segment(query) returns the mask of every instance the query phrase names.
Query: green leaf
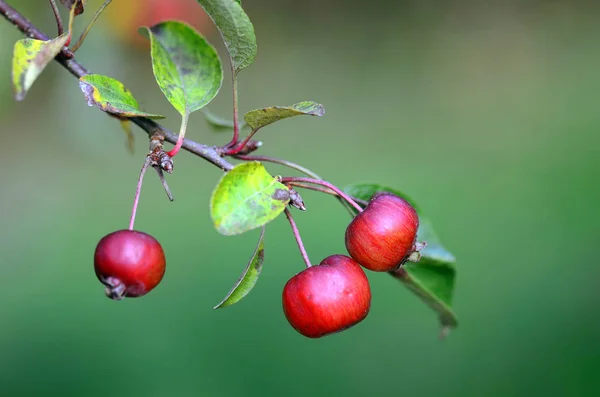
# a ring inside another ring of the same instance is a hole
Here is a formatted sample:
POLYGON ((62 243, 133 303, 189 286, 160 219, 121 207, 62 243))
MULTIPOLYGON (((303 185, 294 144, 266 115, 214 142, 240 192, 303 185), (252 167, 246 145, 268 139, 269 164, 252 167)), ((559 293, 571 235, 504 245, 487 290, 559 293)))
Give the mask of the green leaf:
POLYGON ((192 112, 200 109, 210 102, 217 94, 221 86, 223 76, 221 63, 218 55, 213 47, 197 31, 182 22, 168 21, 157 24, 150 28, 146 28, 150 34, 152 63, 154 75, 161 90, 169 101, 182 116, 188 115, 192 112))
POLYGON ((301 115, 322 116, 325 114, 325 110, 322 105, 312 101, 305 101, 293 105, 284 107, 276 106, 253 110, 249 112, 244 116, 244 120, 253 130, 257 130, 265 126, 286 118, 301 115))
MULTIPOLYGON (((353 197, 363 201, 370 201, 373 196, 374 195, 379 192, 388 192, 398 196, 402 198, 411 204, 417 211, 420 216, 420 210, 413 199, 398 190, 385 186, 379 184, 363 183, 356 183, 358 184, 348 185, 343 189, 345 193, 353 197)), ((356 210, 353 211, 356 213, 356 210)))
POLYGON ((240 1, 232 0, 197 0, 214 22, 221 34, 230 57, 232 68, 235 76, 240 71, 248 67, 253 61, 256 55, 257 49, 256 39, 253 26, 249 18, 243 9, 240 1))
POLYGON ((428 305, 438 313, 442 327, 442 336, 446 335, 450 329, 458 326, 458 319, 452 308, 452 302, 456 273, 454 265, 455 257, 442 246, 428 219, 421 217, 417 237, 418 241, 427 241, 427 246, 421 252, 421 258, 419 262, 407 262, 403 267, 409 277, 400 280, 428 305))
POLYGON ((417 236, 418 241, 426 241, 427 245, 421 252, 421 259, 420 263, 430 262, 436 264, 453 264, 456 260, 454 256, 440 243, 439 239, 435 233, 430 221, 426 218, 420 216, 419 226, 417 236))
POLYGON ((86 98, 89 106, 95 105, 105 112, 124 117, 164 118, 164 116, 144 112, 139 109, 138 103, 129 90, 119 81, 110 77, 94 74, 90 74, 80 78, 80 87, 86 98))
MULTIPOLYGON (((212 129, 213 131, 218 132, 231 131, 235 127, 232 120, 221 117, 210 111, 206 107, 202 111, 205 116, 205 120, 212 129)), ((239 128, 241 129, 247 127, 247 124, 243 122, 239 122, 239 128)))
POLYGON ((262 226, 276 218, 286 207, 290 199, 289 189, 268 173, 262 164, 258 162, 250 162, 237 165, 230 171, 225 174, 216 187, 212 195, 210 205, 212 219, 216 229, 224 235, 233 235, 240 234, 252 229, 262 226))
POLYGON ((264 259, 264 237, 265 227, 263 225, 257 246, 242 274, 233 287, 222 301, 213 308, 216 309, 226 307, 235 304, 247 295, 252 290, 256 283, 261 272, 264 259))
POLYGON ((13 57, 12 80, 16 100, 20 101, 24 99, 29 89, 48 64, 59 54, 69 38, 69 33, 65 32, 57 38, 46 41, 31 39, 22 39, 17 41, 14 47, 13 57))
POLYGON ((450 330, 458 325, 458 319, 451 306, 452 302, 452 295, 454 287, 456 272, 453 266, 447 263, 435 263, 422 259, 422 262, 414 263, 408 262, 395 272, 390 272, 394 277, 398 279, 410 290, 418 296, 421 300, 438 313, 442 328, 441 337, 445 336, 450 330))
MULTIPOLYGON (((416 209, 419 215, 419 228, 417 232, 417 241, 421 242, 426 241, 427 245, 421 252, 421 258, 419 262, 406 262, 398 271, 389 273, 402 281, 404 285, 438 313, 442 327, 442 335, 446 334, 450 328, 457 326, 458 320, 451 307, 456 272, 454 266, 455 258, 440 242, 430 222, 424 215, 413 199, 398 190, 377 184, 360 183, 344 187, 344 192, 353 197, 365 201, 370 201, 374 194, 381 192, 389 192, 405 199, 416 209)), ((354 215, 357 211, 353 209, 354 215)))

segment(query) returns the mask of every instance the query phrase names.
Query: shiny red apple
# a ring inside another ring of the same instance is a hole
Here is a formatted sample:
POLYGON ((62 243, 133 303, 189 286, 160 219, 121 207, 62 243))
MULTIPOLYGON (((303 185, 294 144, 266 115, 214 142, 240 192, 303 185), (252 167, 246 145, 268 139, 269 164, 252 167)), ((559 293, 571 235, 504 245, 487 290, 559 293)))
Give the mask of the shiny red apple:
POLYGON ((105 293, 109 298, 119 300, 125 297, 139 297, 146 294, 157 286, 164 276, 166 263, 164 252, 160 244, 154 237, 142 232, 130 230, 120 230, 104 236, 97 245, 94 256, 94 265, 97 278, 106 286, 105 293))
POLYGON ((416 237, 419 224, 419 220, 416 210, 405 200, 395 195, 389 194, 378 194, 367 205, 365 209, 354 218, 347 228, 345 238, 346 247, 351 257, 367 269, 381 272, 395 270, 412 254, 415 248, 416 237))
POLYGON ((349 328, 363 320, 369 312, 371 299, 371 293, 368 280, 360 265, 351 258, 341 255, 333 255, 326 258, 318 265, 307 268, 290 279, 285 286, 283 292, 283 307, 285 315, 290 324, 301 334, 310 338, 317 338, 349 328))

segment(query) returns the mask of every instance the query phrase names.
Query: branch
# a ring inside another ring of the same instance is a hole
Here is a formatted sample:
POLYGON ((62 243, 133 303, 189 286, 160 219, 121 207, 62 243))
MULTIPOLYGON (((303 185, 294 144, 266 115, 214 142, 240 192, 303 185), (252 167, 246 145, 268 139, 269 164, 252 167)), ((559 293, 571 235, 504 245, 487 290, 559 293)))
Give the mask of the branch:
MULTIPOLYGON (((47 36, 40 31, 27 19, 3 0, 0 0, 0 14, 28 37, 39 40, 50 40, 47 36)), ((204 159, 225 171, 229 171, 233 168, 232 164, 219 155, 215 148, 195 142, 186 138, 183 142, 182 148, 204 159)), ((176 145, 178 136, 166 128, 152 120, 140 117, 130 119, 150 136, 157 133, 163 135, 166 141, 176 145)), ((59 63, 77 78, 84 76, 90 73, 86 68, 75 60, 73 52, 65 47, 55 59, 59 63)))

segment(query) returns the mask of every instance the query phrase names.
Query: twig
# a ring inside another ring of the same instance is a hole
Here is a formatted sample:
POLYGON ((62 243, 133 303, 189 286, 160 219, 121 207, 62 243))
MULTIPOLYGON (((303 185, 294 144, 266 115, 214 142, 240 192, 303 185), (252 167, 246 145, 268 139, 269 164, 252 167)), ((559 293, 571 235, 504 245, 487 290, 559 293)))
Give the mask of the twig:
POLYGON ((76 52, 80 47, 85 39, 90 30, 96 21, 102 13, 106 7, 110 4, 112 0, 105 0, 105 1, 96 12, 93 17, 92 19, 84 31, 80 36, 77 42, 72 46, 71 47, 72 52, 76 52))
POLYGON ((233 106, 233 134, 232 139, 229 144, 224 147, 228 148, 232 148, 238 143, 239 135, 239 128, 238 115, 239 111, 238 106, 238 99, 237 78, 236 73, 232 63, 232 84, 233 106))
POLYGON ((285 166, 292 169, 296 170, 312 178, 317 179, 322 179, 321 177, 312 171, 305 167, 287 160, 272 157, 268 156, 252 155, 235 155, 234 158, 239 159, 245 161, 259 161, 268 162, 285 166))
MULTIPOLYGON (((40 31, 27 19, 3 0, 0 0, 0 13, 6 19, 20 30, 28 37, 40 40, 49 40, 49 38, 40 31)), ((233 168, 233 164, 222 158, 216 150, 212 147, 198 143, 189 139, 185 139, 182 144, 182 148, 193 154, 203 158, 209 162, 225 171, 229 171, 233 168)), ((130 119, 150 136, 156 133, 161 134, 169 143, 176 144, 178 136, 169 130, 152 120, 140 117, 130 119)), ((91 73, 85 67, 73 59, 74 55, 72 51, 65 47, 55 59, 72 74, 78 78, 91 73)))
MULTIPOLYGON (((287 160, 272 157, 268 156, 252 155, 235 155, 234 158, 245 161, 256 161, 269 162, 285 166, 300 172, 310 177, 311 178, 319 180, 322 179, 321 177, 309 169, 305 167, 287 160)), ((335 195, 340 203, 346 208, 351 216, 355 216, 352 206, 346 201, 336 193, 335 195)), ((309 188, 306 186, 295 185, 299 187, 309 188)))
POLYGON ((64 31, 64 29, 61 16, 56 3, 55 0, 49 0, 52 10, 56 20, 58 33, 58 36, 62 35, 64 31))
POLYGON ((297 182, 304 183, 314 184, 323 186, 333 191, 347 202, 356 209, 359 213, 363 211, 363 208, 354 201, 353 198, 346 194, 336 186, 326 181, 316 179, 300 177, 281 177, 281 182, 285 184, 293 184, 297 182))
POLYGON ((298 229, 296 224, 291 213, 287 207, 285 210, 285 214, 289 222, 292 229, 293 234, 296 240, 302 257, 307 267, 311 267, 312 265, 309 258, 305 248, 298 229))
POLYGON ((175 200, 174 199, 167 182, 162 169, 160 166, 154 166, 153 168, 155 169, 158 174, 160 180, 166 193, 168 198, 171 202, 175 200))

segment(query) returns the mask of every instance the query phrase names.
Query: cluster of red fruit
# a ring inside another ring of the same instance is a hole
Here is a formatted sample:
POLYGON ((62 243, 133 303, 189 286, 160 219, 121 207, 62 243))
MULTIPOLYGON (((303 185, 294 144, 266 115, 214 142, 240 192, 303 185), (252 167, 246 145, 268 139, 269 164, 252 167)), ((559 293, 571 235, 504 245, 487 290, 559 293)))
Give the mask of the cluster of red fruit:
POLYGON ((405 262, 415 251, 416 237, 419 221, 416 211, 410 204, 401 198, 391 194, 378 194, 370 201, 363 211, 354 218, 347 228, 345 238, 346 247, 351 257, 340 255, 329 256, 318 265, 306 269, 289 280, 284 289, 283 296, 283 306, 286 317, 292 326, 302 335, 312 338, 317 338, 349 328, 366 318, 370 308, 371 298, 370 286, 365 273, 359 265, 373 271, 384 272, 395 270, 405 262))
MULTIPOLYGON (((304 336, 316 338, 346 329, 363 320, 369 312, 371 301, 371 291, 367 277, 360 265, 372 271, 385 272, 397 269, 415 252, 416 237, 419 221, 416 211, 408 202, 394 195, 383 193, 375 196, 352 221, 346 230, 345 241, 350 257, 342 255, 333 255, 326 258, 318 265, 307 268, 290 279, 283 289, 283 307, 285 315, 291 325, 304 336)), ((137 231, 121 230, 105 236, 98 244, 94 258, 96 274, 105 287, 107 296, 113 299, 142 296, 154 288, 161 280, 165 271, 165 257, 161 246, 153 237, 137 231)))

